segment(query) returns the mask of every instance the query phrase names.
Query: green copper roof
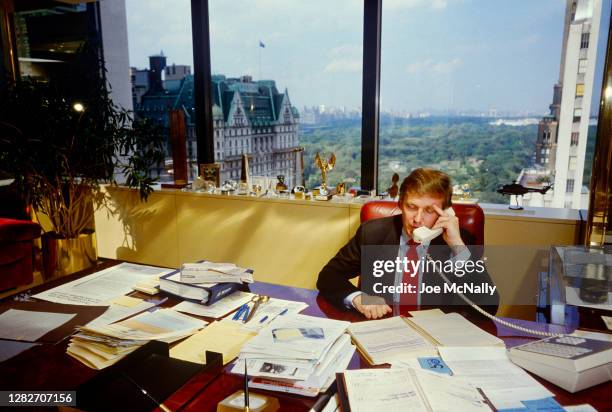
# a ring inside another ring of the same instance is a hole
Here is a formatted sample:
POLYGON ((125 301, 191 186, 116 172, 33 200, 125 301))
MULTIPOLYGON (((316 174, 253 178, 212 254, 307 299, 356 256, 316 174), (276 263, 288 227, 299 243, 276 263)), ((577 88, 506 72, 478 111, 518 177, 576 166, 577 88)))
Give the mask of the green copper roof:
MULTIPOLYGON (((229 119, 229 115, 233 100, 239 97, 246 116, 251 125, 255 127, 273 125, 280 118, 284 99, 290 99, 286 89, 284 93, 279 93, 274 80, 251 81, 250 79, 228 78, 223 75, 212 75, 211 92, 213 100, 213 119, 222 117, 226 123, 229 119)), ((142 103, 134 108, 139 116, 157 118, 170 109, 184 109, 190 118, 193 118, 194 104, 194 86, 193 75, 186 75, 179 88, 161 93, 147 93, 142 98, 142 103)), ((292 105, 291 110, 294 118, 299 118, 299 111, 292 105)), ((167 119, 163 123, 167 125, 167 119)))

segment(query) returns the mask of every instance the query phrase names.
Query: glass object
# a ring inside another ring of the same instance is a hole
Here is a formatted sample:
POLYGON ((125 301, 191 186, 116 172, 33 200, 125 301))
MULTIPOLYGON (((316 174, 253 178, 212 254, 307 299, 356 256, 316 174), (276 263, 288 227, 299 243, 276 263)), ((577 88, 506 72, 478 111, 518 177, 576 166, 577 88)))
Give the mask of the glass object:
POLYGON ((305 197, 305 188, 302 186, 295 186, 293 190, 294 194, 294 198, 297 200, 303 200, 305 197))
POLYGON ((602 311, 606 316, 610 316, 612 311, 612 246, 595 247, 573 246, 557 246, 550 249, 549 269, 551 322, 558 324, 567 324, 566 316, 568 312, 566 305, 602 311))

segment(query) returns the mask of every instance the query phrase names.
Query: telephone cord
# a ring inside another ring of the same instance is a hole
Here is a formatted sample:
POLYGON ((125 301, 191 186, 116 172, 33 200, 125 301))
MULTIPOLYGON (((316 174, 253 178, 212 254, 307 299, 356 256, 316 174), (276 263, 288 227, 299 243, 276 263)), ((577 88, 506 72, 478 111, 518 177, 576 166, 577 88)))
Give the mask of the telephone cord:
MULTIPOLYGON (((561 334, 543 331, 535 330, 520 326, 499 318, 495 316, 490 314, 471 301, 467 296, 460 292, 456 292, 460 297, 474 309, 481 314, 495 322, 509 328, 533 335, 544 337, 553 337, 558 336, 561 334)), ((442 278, 447 284, 452 285, 452 283, 442 272, 436 271, 442 278)), ((427 255, 427 259, 432 262, 435 262, 428 253, 427 255)))

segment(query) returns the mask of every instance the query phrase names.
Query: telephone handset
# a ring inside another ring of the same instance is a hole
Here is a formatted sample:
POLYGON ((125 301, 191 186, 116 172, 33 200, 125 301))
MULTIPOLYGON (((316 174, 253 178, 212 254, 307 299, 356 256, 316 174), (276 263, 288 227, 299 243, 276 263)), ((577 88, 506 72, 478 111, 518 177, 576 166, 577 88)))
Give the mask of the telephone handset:
MULTIPOLYGON (((428 243, 435 238, 442 234, 443 230, 442 228, 431 229, 425 226, 424 226, 414 229, 412 235, 414 242, 421 243, 428 243)), ((444 210, 446 213, 452 216, 455 216, 455 211, 450 207, 444 210)))

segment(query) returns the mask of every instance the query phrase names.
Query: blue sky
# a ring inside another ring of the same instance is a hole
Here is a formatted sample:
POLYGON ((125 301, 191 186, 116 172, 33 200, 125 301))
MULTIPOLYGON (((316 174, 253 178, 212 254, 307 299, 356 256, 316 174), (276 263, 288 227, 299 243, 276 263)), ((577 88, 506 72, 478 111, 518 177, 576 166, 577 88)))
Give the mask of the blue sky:
MULTIPOLYGON (((525 111, 545 113, 551 101, 553 85, 558 79, 565 0, 383 0, 381 103, 383 109, 416 111, 429 109, 525 111)), ((362 0, 231 0, 210 0, 212 71, 236 77, 243 74, 274 79, 280 89, 288 88, 292 103, 299 107, 321 104, 354 108, 361 106, 362 0), (267 46, 258 48, 259 39, 267 46)), ((163 50, 168 57, 168 63, 192 64, 191 22, 189 0, 127 0, 130 64, 142 68, 148 65, 147 56, 163 50)))

